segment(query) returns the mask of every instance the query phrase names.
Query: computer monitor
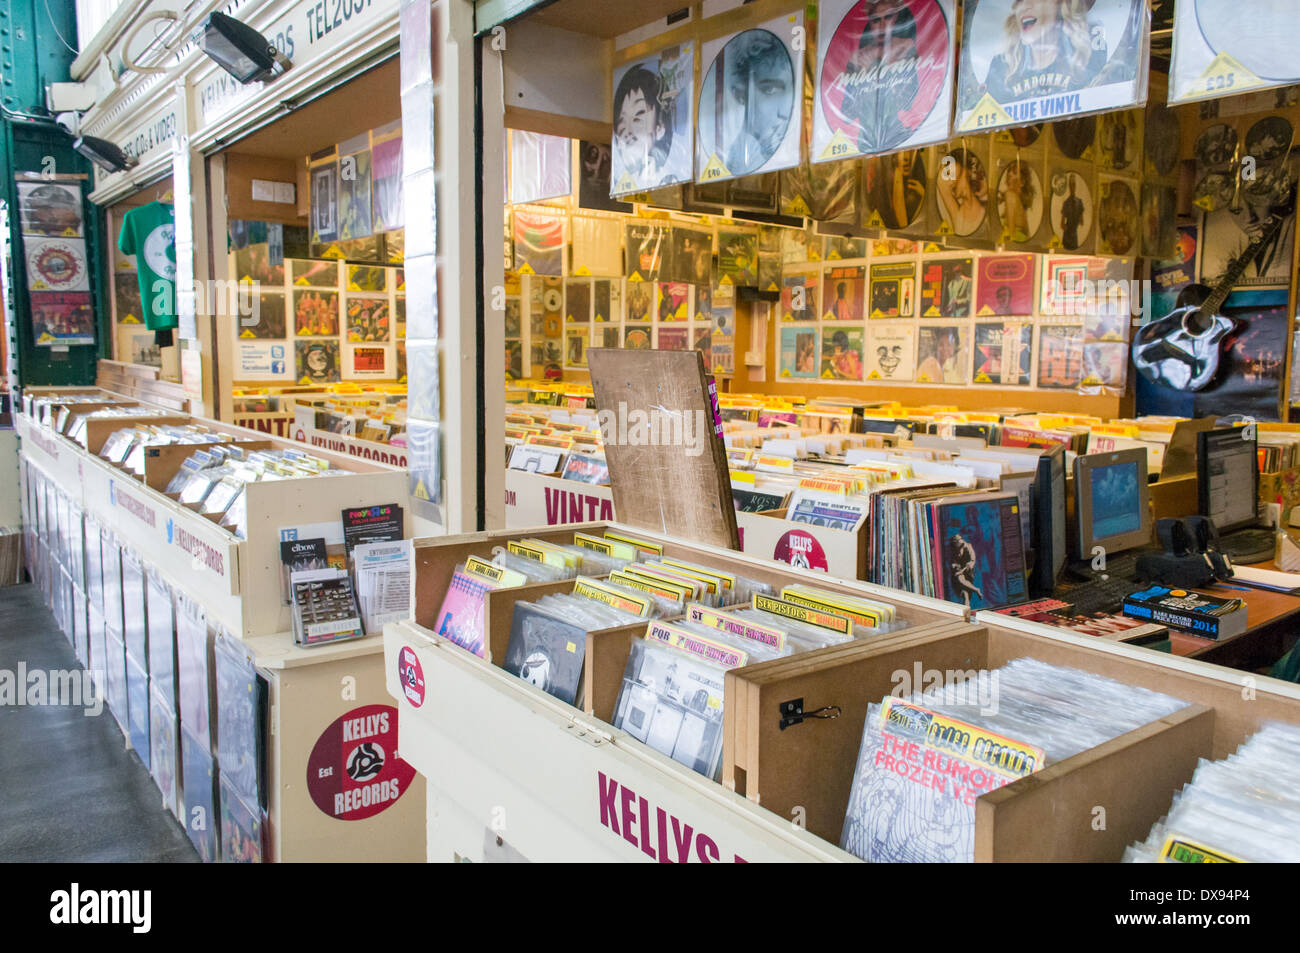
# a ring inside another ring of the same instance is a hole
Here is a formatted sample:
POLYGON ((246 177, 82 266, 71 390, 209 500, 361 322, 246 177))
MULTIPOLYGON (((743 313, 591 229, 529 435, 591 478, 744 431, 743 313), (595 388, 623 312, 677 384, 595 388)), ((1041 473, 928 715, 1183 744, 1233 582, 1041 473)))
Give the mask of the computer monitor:
POLYGON ((1074 462, 1075 517, 1078 530, 1078 559, 1092 559, 1096 547, 1102 547, 1107 556, 1149 545, 1151 533, 1146 449, 1138 448, 1107 453, 1077 455, 1074 462))
POLYGON ((1257 439, 1254 434, 1244 428, 1224 428, 1198 433, 1197 475, 1199 512, 1210 519, 1221 535, 1256 525, 1258 520, 1257 505, 1259 476, 1257 439))

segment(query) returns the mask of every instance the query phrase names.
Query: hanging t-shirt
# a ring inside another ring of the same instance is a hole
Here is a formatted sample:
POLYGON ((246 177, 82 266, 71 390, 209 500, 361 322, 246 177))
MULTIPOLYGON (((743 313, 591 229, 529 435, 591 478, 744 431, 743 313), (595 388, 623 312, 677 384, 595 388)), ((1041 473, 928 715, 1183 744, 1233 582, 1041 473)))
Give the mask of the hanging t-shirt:
POLYGON ((173 206, 155 201, 128 211, 124 217, 117 245, 122 253, 135 256, 142 308, 147 328, 152 331, 176 328, 178 323, 176 311, 176 259, 173 206))

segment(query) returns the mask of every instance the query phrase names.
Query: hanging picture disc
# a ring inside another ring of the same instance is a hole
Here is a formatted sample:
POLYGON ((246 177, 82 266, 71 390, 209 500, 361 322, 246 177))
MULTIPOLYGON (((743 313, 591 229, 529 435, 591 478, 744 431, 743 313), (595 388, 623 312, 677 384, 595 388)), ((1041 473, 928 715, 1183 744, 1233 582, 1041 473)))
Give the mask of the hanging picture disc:
POLYGON ((1015 159, 1002 169, 997 188, 997 210, 1002 229, 1002 240, 1014 243, 1025 243, 1037 234, 1042 222, 1044 203, 1040 177, 1029 162, 1015 159))
POLYGON ((935 182, 935 192, 945 224, 958 236, 969 236, 978 230, 986 220, 990 188, 987 170, 982 159, 972 150, 960 147, 950 151, 940 159, 935 182))
POLYGON ((1093 227, 1095 215, 1094 199, 1086 177, 1074 171, 1053 172, 1050 181, 1051 196, 1050 213, 1052 229, 1063 250, 1072 251, 1079 249, 1087 240, 1093 227))

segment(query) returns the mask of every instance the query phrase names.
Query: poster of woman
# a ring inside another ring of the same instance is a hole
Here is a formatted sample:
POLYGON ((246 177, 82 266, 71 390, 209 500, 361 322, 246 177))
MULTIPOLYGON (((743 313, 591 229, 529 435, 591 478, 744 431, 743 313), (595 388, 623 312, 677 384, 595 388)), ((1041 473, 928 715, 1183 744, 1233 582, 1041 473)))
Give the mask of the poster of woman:
POLYGON ((690 181, 692 177, 692 121, 694 53, 693 44, 667 47, 655 54, 617 69, 614 74, 611 195, 617 196, 690 181))
POLYGON ((1146 64, 1143 58, 1150 21, 1147 0, 969 0, 964 5, 964 20, 955 130, 974 132, 1133 106, 1145 99, 1146 64))

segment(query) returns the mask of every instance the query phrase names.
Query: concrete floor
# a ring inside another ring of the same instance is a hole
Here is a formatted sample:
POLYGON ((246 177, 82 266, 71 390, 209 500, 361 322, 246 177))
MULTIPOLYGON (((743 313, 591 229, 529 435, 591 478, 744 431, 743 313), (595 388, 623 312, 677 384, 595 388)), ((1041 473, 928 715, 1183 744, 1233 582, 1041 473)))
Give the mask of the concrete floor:
MULTIPOLYGON (((86 716, 84 708, 50 705, 35 707, 0 704, 0 862, 198 862, 198 857, 178 821, 162 807, 161 795, 140 759, 130 749, 106 705, 98 716, 86 716)), ((34 585, 0 587, 0 669, 15 674, 21 661, 29 671, 79 670, 71 645, 60 631, 34 585)))

